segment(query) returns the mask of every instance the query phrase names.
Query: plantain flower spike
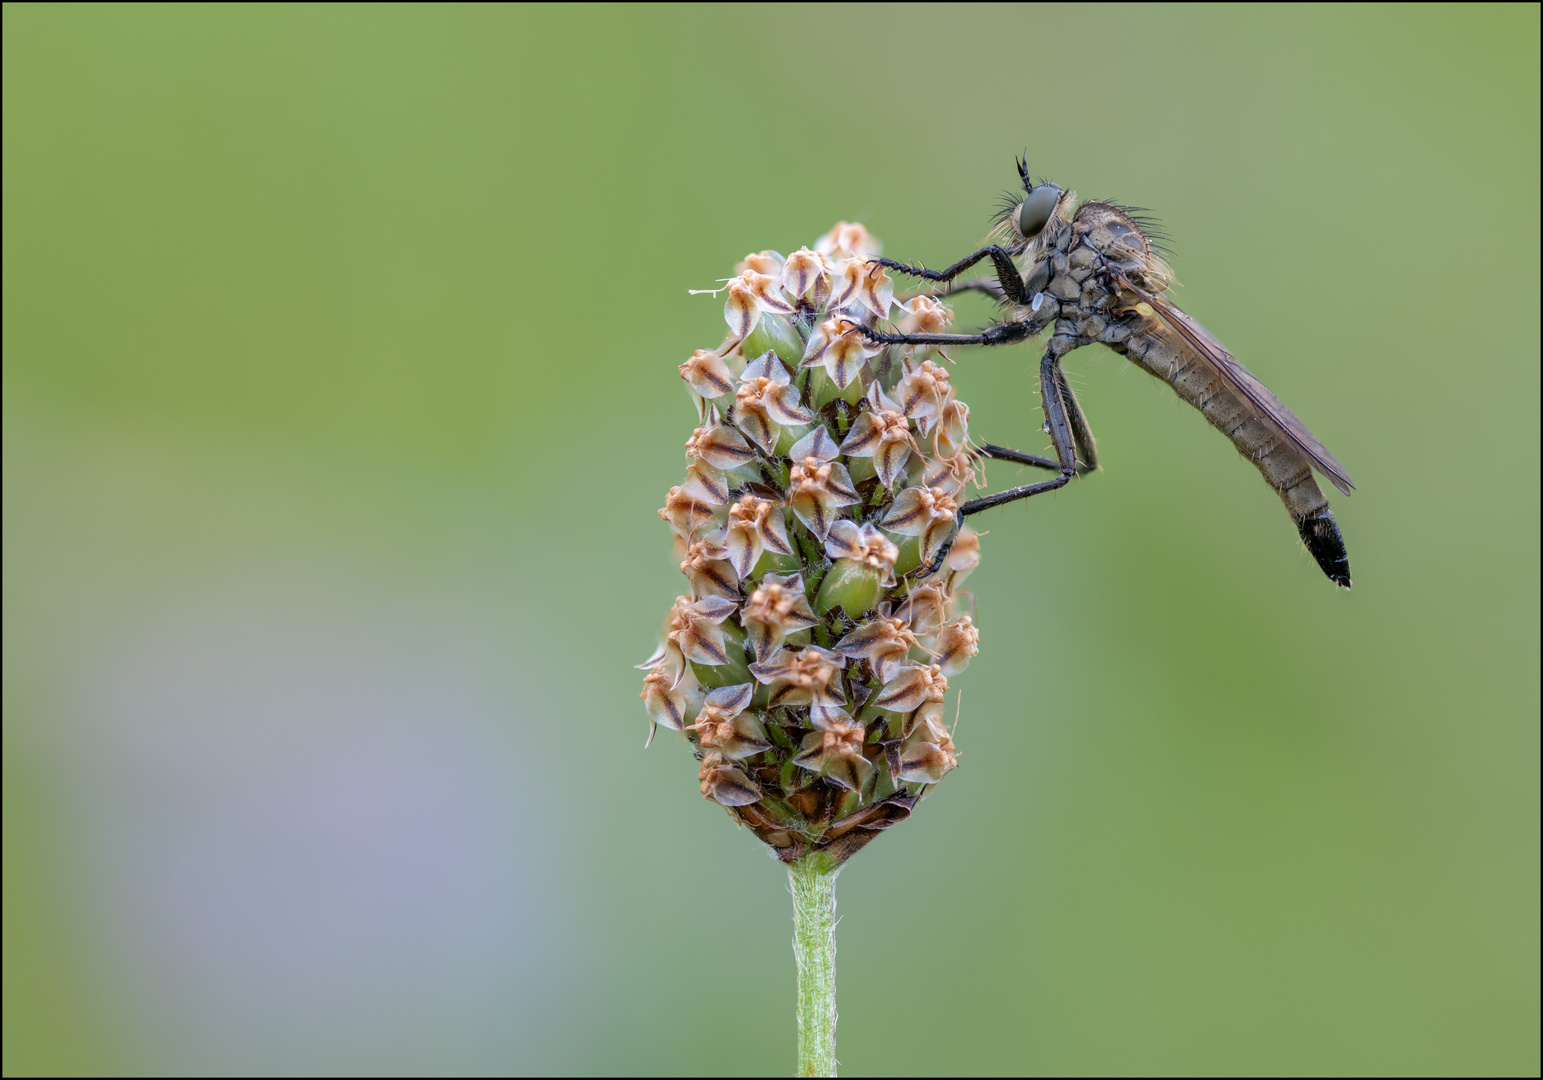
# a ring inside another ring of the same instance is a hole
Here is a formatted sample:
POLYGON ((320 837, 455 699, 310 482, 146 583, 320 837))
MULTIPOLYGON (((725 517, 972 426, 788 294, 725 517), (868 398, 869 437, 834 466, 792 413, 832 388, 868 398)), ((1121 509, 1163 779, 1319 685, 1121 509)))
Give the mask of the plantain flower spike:
POLYGON ((863 336, 863 328, 942 331, 953 311, 927 294, 899 298, 877 257, 881 245, 859 224, 844 222, 786 258, 769 250, 745 256, 727 285, 727 339, 715 348, 698 349, 677 369, 697 406, 697 423, 686 442, 684 477, 666 493, 658 516, 670 526, 687 588, 667 613, 657 651, 646 662, 641 697, 650 728, 673 730, 699 762, 699 790, 788 862, 822 851, 837 865, 911 812, 958 762, 945 698, 980 646, 972 596, 961 587, 980 560, 980 536, 959 526, 958 507, 984 479, 983 460, 968 439, 969 408, 957 399, 939 349, 880 348, 863 336))

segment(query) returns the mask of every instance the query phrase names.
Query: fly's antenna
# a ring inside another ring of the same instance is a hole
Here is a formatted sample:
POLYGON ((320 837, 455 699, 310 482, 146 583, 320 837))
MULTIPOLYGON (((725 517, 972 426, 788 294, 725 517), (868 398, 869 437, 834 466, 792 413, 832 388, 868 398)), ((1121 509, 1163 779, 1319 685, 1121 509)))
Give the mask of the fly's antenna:
POLYGON ((1028 171, 1027 162, 1027 148, 1025 147, 1022 155, 1016 159, 1017 170, 1019 174, 1025 190, 1032 190, 1033 185, 1028 171))

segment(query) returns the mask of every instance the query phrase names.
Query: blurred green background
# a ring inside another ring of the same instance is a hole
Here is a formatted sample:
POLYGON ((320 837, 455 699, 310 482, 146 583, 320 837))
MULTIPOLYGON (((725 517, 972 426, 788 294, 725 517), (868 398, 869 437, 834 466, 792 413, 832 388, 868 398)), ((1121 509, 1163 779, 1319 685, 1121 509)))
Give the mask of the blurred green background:
MULTIPOLYGON (((1025 144, 1033 169, 1082 192, 1152 207, 1173 235, 1181 302, 1305 418, 1361 485, 1334 504, 1352 553, 1354 592, 1329 587, 1259 477, 1167 389, 1100 348, 1070 360, 1106 469, 1056 496, 990 514, 976 590, 983 650, 962 678, 961 767, 908 823, 863 852, 841 878, 839 1053, 846 1073, 1534 1073, 1538 1072, 1539 8, 900 8, 4 7, 4 1048, 6 1073, 787 1073, 793 1050, 790 914, 782 869, 698 795, 691 756, 670 737, 644 753, 638 671, 680 580, 659 507, 694 421, 674 365, 722 337, 721 301, 695 296, 749 250, 798 248, 841 219, 864 221, 895 256, 944 263, 977 242, 1025 144)), ((1032 350, 966 353, 954 374, 977 438, 1040 449, 1032 350)))

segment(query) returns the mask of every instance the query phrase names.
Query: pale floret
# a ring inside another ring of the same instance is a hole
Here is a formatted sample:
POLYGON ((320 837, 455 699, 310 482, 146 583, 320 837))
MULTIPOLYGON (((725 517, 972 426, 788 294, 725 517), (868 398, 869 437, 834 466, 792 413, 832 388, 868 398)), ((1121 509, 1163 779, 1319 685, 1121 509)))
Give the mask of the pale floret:
POLYGON ((758 323, 763 312, 791 314, 794 309, 783 296, 778 284, 777 277, 747 269, 727 284, 728 299, 725 304, 724 317, 732 334, 741 339, 749 335, 758 323))
POLYGON ((745 602, 742 614, 742 620, 750 646, 757 660, 769 659, 784 643, 788 635, 815 626, 818 621, 809 604, 802 577, 798 574, 786 575, 767 574, 745 602))
POLYGON ((892 396, 900 411, 906 416, 917 421, 919 433, 928 434, 945 405, 954 398, 948 371, 926 360, 906 374, 895 387, 892 396))
POLYGON ((832 229, 817 240, 814 246, 816 251, 835 260, 878 256, 883 248, 862 224, 843 222, 837 223, 832 229))
POLYGON ((872 705, 877 708, 900 713, 910 713, 931 702, 940 704, 948 687, 948 683, 939 666, 910 663, 897 665, 888 672, 889 676, 872 705))
POLYGON ((711 399, 720 397, 733 391, 735 382, 732 373, 718 350, 698 349, 679 368, 681 376, 696 394, 704 398, 711 399))
POLYGON ((663 662, 653 666, 645 677, 643 690, 640 694, 651 722, 650 741, 653 725, 661 726, 674 730, 680 730, 684 727, 688 702, 688 694, 696 686, 693 678, 678 680, 663 662))
POLYGON ((893 570, 899 554, 898 547, 869 522, 859 525, 849 520, 844 519, 834 523, 825 542, 826 553, 836 559, 854 559, 879 573, 882 585, 887 588, 895 584, 893 570))
POLYGON ((802 362, 803 367, 823 366, 833 382, 843 389, 857 378, 867 360, 881 352, 881 347, 870 342, 862 333, 862 324, 846 317, 835 317, 821 322, 810 336, 802 362))
POLYGON ((866 396, 867 409, 859 416, 840 446, 840 452, 848 456, 871 458, 881 483, 890 490, 901 477, 912 452, 918 448, 910 431, 908 419, 903 415, 898 404, 888 397, 876 381, 866 396))
POLYGON ((702 747, 718 752, 727 759, 737 761, 771 748, 761 721, 757 715, 744 713, 752 698, 756 684, 745 683, 716 689, 707 693, 696 721, 689 729, 697 732, 702 747))
POLYGON ((692 485, 689 481, 686 485, 672 487, 668 493, 665 504, 657 513, 660 518, 669 522, 678 536, 689 539, 695 532, 714 520, 717 503, 711 494, 701 489, 700 485, 692 485))
POLYGON ((735 266, 734 272, 737 276, 748 270, 771 277, 777 277, 782 271, 784 264, 784 259, 778 252, 771 250, 764 250, 760 252, 749 254, 735 266))
POLYGON ((804 300, 816 308, 826 307, 831 294, 834 265, 825 255, 807 248, 801 248, 789 256, 782 271, 781 286, 785 292, 796 299, 804 300))
POLYGON ((813 422, 815 416, 804 408, 799 391, 792 383, 791 376, 774 352, 769 351, 746 366, 736 393, 733 420, 743 434, 767 454, 773 453, 783 425, 801 425, 813 422))
POLYGON ((839 449, 821 425, 815 428, 792 447, 788 491, 789 506, 802 523, 823 543, 826 539, 832 522, 837 519, 842 508, 856 504, 861 501, 845 466, 833 460, 839 449))
POLYGON ((797 650, 786 648, 775 653, 770 659, 751 664, 749 669, 756 679, 770 688, 769 704, 773 707, 808 705, 811 709, 811 716, 825 715, 839 709, 845 702, 838 678, 845 662, 843 657, 814 645, 797 650))
POLYGON ((717 408, 713 407, 708 411, 705 426, 695 429, 685 445, 687 459, 704 461, 719 470, 729 470, 745 464, 754 459, 755 452, 737 429, 723 423, 717 408))
POLYGON ((956 590, 980 563, 980 536, 968 527, 961 530, 954 543, 944 564, 944 568, 948 575, 948 587, 956 590))
POLYGON ((918 486, 901 490, 882 522, 882 526, 902 535, 919 537, 920 556, 924 564, 929 563, 952 533, 958 516, 958 506, 950 493, 941 489, 918 486))
POLYGON ((734 612, 736 605, 726 598, 710 596, 695 600, 683 596, 678 598, 672 610, 666 635, 667 656, 676 664, 677 680, 685 670, 685 659, 713 667, 728 663, 721 623, 734 612))
POLYGON ((911 649, 921 647, 905 619, 881 615, 849 632, 834 647, 834 651, 850 659, 862 659, 868 662, 871 669, 881 682, 886 682, 896 665, 906 662, 911 649))
POLYGON ((854 258, 836 264, 829 304, 831 311, 860 306, 878 318, 887 318, 894 301, 894 285, 881 264, 854 258))
POLYGON ((970 661, 978 652, 979 632, 969 615, 963 615, 957 620, 944 626, 939 632, 935 646, 935 661, 944 675, 955 675, 964 670, 970 661))
POLYGON ((701 793, 722 805, 730 807, 744 806, 757 802, 763 797, 761 789, 738 766, 726 761, 723 755, 716 751, 707 751, 703 756, 699 771, 699 782, 701 793))
POLYGON ((727 523, 716 537, 718 549, 731 564, 740 578, 748 577, 763 553, 768 550, 783 555, 792 553, 780 504, 752 495, 744 495, 730 507, 727 523))
POLYGON ((795 765, 818 773, 854 792, 861 790, 874 767, 861 753, 866 730, 845 712, 835 711, 813 720, 815 730, 804 738, 798 754, 793 759, 795 765))
POLYGON ((688 545, 680 565, 681 572, 690 579, 694 597, 719 596, 732 600, 739 599, 739 576, 716 543, 710 540, 695 540, 688 545))

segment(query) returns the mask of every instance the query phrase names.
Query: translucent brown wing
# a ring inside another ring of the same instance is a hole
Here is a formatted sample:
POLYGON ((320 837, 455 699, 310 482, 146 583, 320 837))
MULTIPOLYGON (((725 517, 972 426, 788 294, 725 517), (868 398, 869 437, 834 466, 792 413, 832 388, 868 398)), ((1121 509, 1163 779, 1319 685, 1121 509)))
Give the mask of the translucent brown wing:
POLYGON ((1134 285, 1122 273, 1120 282, 1143 300, 1211 366, 1222 381, 1244 400, 1252 405, 1258 417, 1269 424, 1281 437, 1295 446, 1344 494, 1349 495, 1355 485, 1344 468, 1322 443, 1318 441, 1297 416, 1262 383, 1237 361, 1204 327, 1173 304, 1134 285))

